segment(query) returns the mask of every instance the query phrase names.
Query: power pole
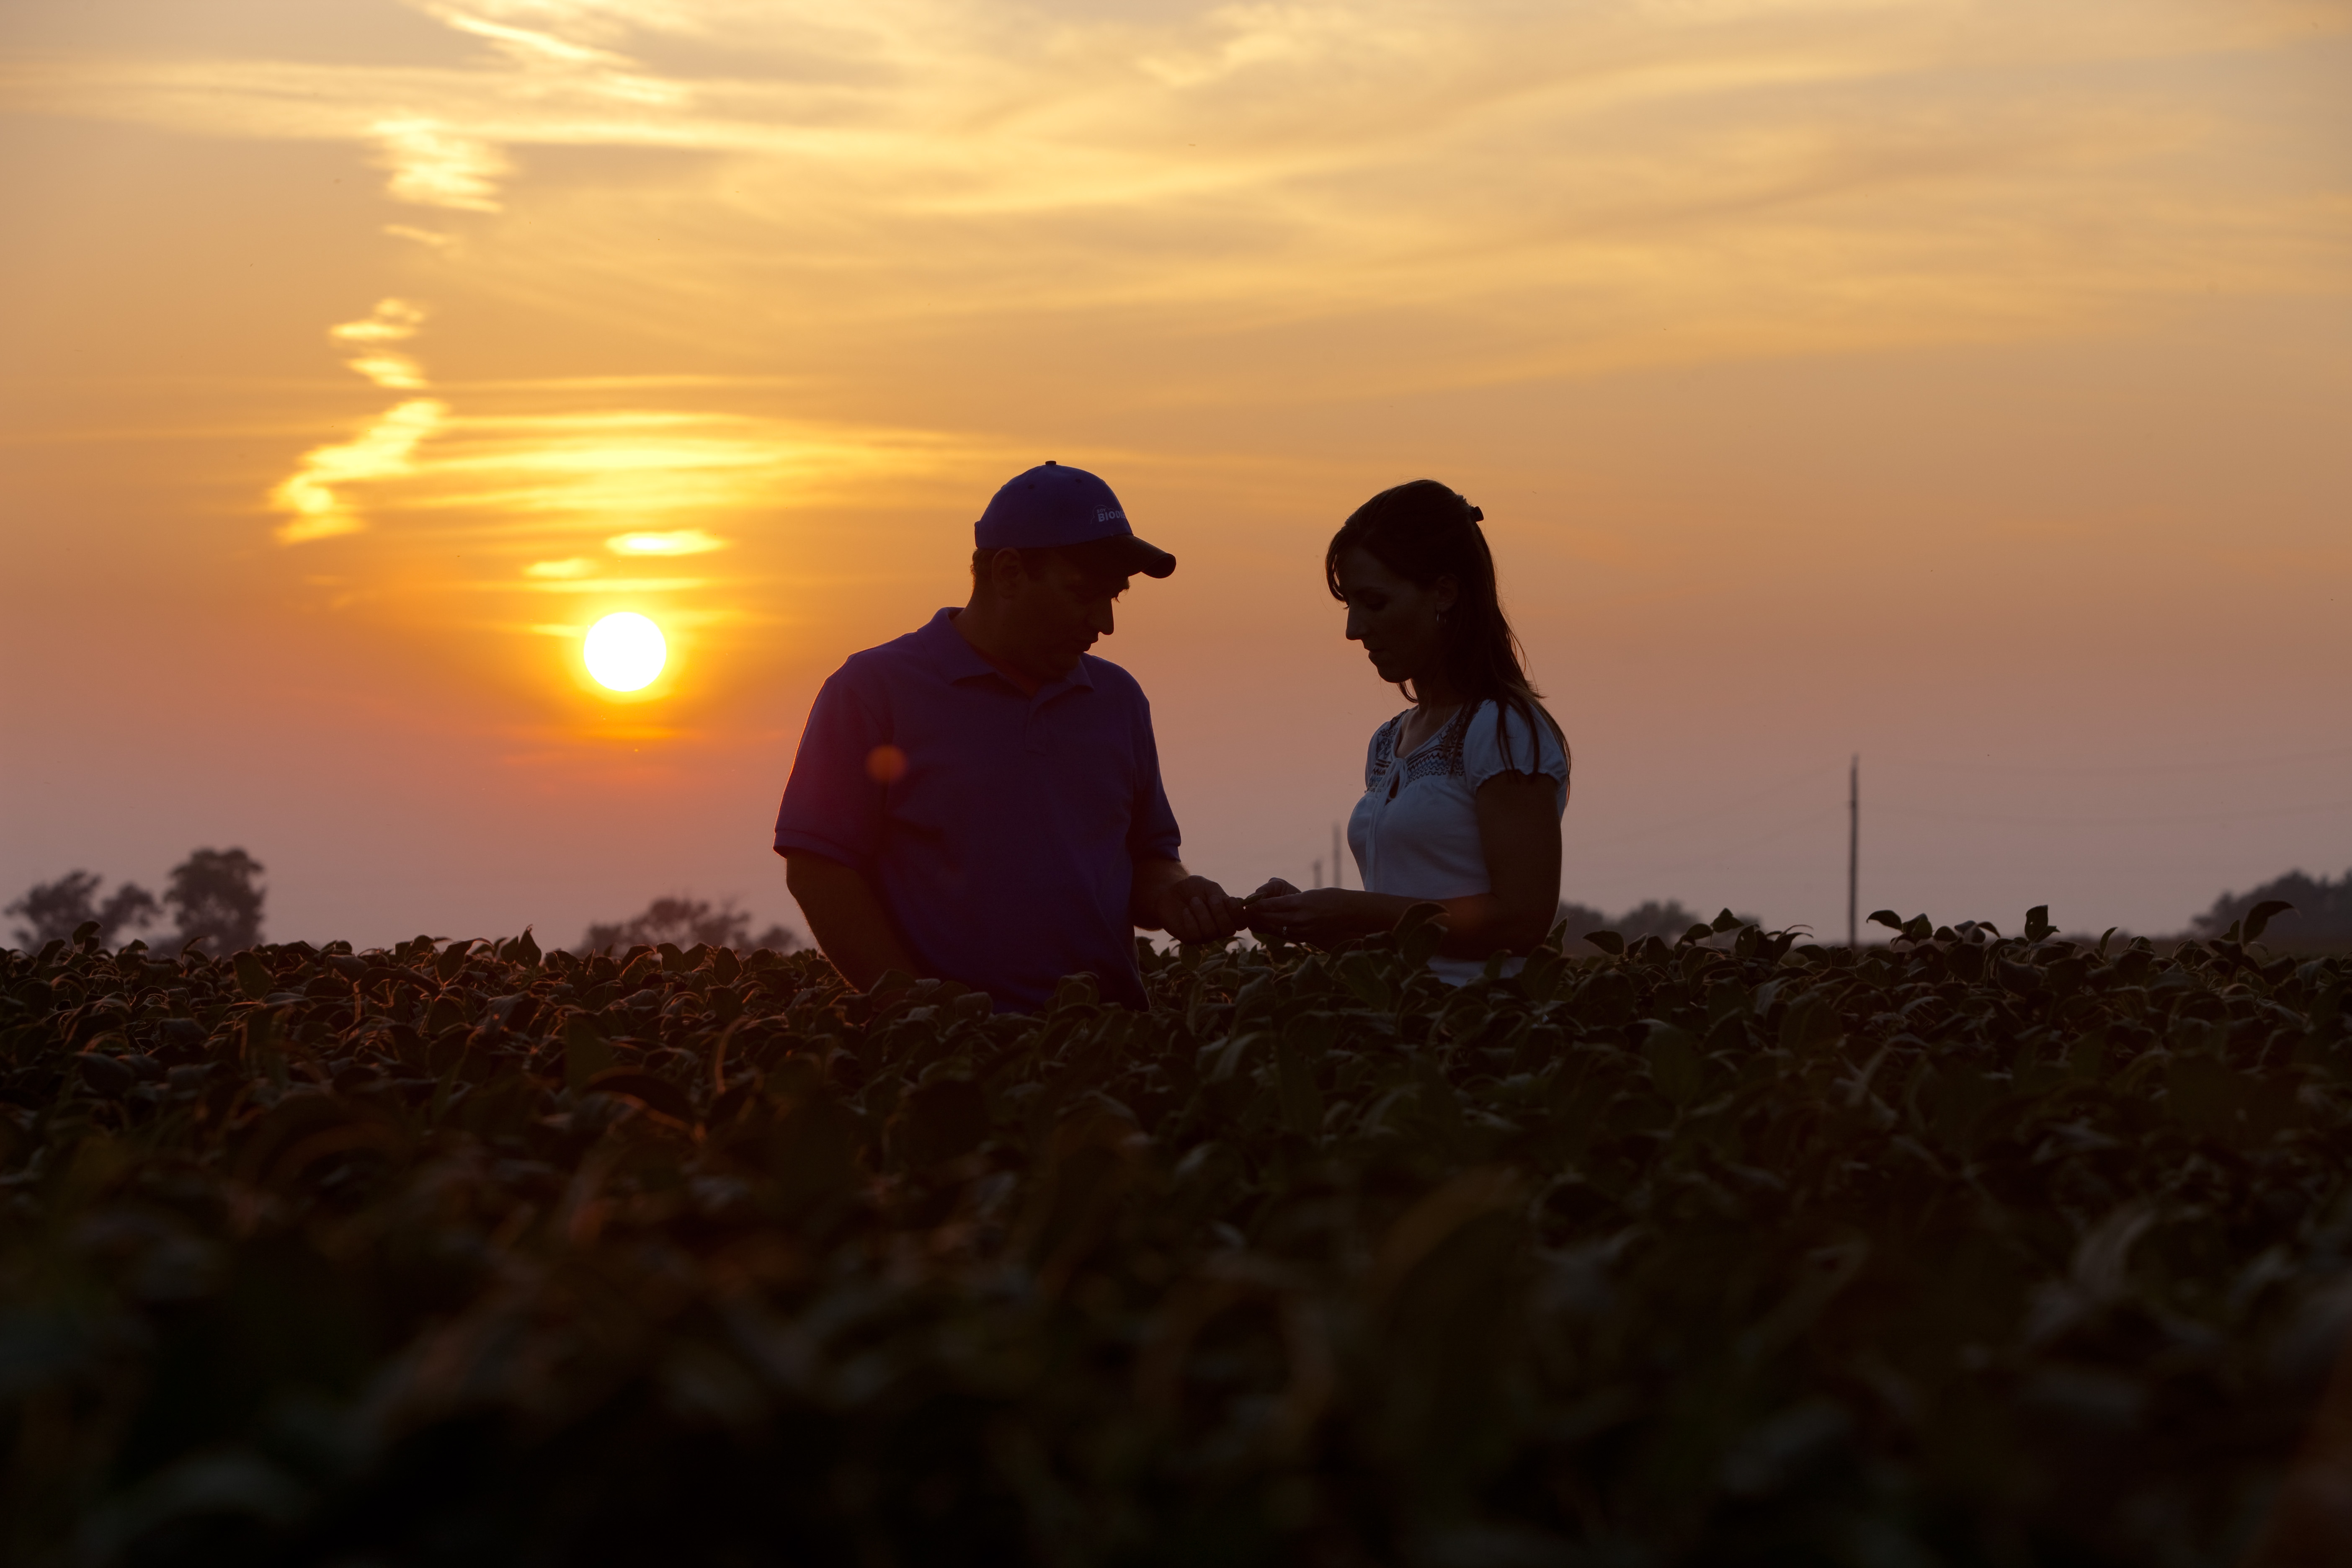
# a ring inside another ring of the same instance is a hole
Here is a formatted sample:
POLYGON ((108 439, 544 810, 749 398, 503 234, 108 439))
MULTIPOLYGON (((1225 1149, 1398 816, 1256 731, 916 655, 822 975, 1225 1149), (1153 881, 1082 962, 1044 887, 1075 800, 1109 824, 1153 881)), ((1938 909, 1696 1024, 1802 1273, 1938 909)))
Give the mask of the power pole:
POLYGON ((1848 945, 1851 952, 1858 947, 1858 857, 1859 837, 1859 753, 1853 758, 1850 769, 1850 814, 1848 900, 1848 945))
POLYGON ((1333 869, 1332 885, 1336 888, 1345 888, 1345 879, 1341 868, 1345 863, 1342 858, 1342 835, 1340 826, 1335 822, 1332 826, 1332 857, 1331 863, 1333 869))

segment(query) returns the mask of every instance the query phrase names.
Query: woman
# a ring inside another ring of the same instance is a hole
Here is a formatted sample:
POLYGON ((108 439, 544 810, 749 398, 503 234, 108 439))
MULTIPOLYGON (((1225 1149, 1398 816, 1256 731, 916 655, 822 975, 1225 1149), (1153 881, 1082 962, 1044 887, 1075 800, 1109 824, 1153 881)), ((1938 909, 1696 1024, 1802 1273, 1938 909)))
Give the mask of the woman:
MULTIPOLYGON (((1350 817, 1349 837, 1364 890, 1299 889, 1276 879, 1248 900, 1253 931, 1321 944, 1388 929, 1415 902, 1443 903, 1445 932, 1431 968, 1452 984, 1479 976, 1492 953, 1523 954, 1544 938, 1556 916, 1561 866, 1560 823, 1569 795, 1570 761, 1564 738, 1525 675, 1521 649, 1504 616, 1479 510, 1442 484, 1423 479, 1380 493, 1354 512, 1331 541, 1326 558, 1327 585, 1348 606, 1347 638, 1361 643, 1381 679, 1400 686, 1413 705, 1377 730, 1369 745, 1364 792, 1350 817)), ((1502 971, 1515 973, 1525 959, 1513 956, 1502 971)))

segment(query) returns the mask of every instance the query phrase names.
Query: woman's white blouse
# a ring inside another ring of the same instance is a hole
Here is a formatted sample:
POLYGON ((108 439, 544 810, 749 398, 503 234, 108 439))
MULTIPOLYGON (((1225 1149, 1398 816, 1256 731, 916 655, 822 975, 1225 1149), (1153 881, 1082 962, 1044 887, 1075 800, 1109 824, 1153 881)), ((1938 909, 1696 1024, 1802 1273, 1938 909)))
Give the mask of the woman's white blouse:
MULTIPOLYGON (((1348 834, 1362 887, 1369 891, 1423 900, 1446 900, 1492 891, 1475 809, 1477 788, 1499 773, 1541 773, 1554 780, 1558 812, 1565 814, 1570 770, 1568 752, 1549 725, 1504 708, 1505 728, 1498 739, 1496 702, 1490 700, 1459 712, 1436 735, 1401 758, 1395 750, 1410 709, 1380 727, 1368 746, 1364 793, 1351 815, 1348 834)), ((1483 973, 1484 962, 1439 956, 1431 960, 1431 969, 1450 984, 1460 984, 1483 973)), ((1502 972, 1515 973, 1525 961, 1514 956, 1502 972)))

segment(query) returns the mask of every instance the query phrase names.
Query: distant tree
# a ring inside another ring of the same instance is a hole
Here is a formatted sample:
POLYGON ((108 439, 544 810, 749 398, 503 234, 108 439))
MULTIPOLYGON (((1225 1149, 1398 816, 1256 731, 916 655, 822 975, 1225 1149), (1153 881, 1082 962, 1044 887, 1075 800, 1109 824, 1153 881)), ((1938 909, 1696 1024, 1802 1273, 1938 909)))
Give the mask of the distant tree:
POLYGON ((2297 869, 2242 894, 2223 893, 2206 913, 2192 918, 2193 934, 2202 937, 2220 936, 2260 902, 2279 900, 2294 905, 2294 910, 2272 920, 2263 940, 2274 946, 2305 944, 2336 945, 2352 942, 2352 869, 2336 879, 2315 879, 2297 869))
POLYGON ((77 929, 94 920, 99 924, 98 941, 110 947, 125 929, 142 929, 153 922, 159 909, 154 896, 133 883, 124 883, 101 903, 94 898, 102 879, 93 873, 78 868, 54 882, 36 885, 0 913, 22 917, 30 923, 15 928, 14 938, 26 950, 38 949, 52 940, 69 939, 77 929))
MULTIPOLYGON (((1650 900, 1614 918, 1589 906, 1564 900, 1559 907, 1559 918, 1569 921, 1566 936, 1572 942, 1594 931, 1614 931, 1631 942, 1654 935, 1671 942, 1683 937, 1694 924, 1709 924, 1709 918, 1697 914, 1673 899, 1663 902, 1650 900)), ((1736 916, 1744 924, 1761 925, 1760 918, 1750 915, 1736 916)))
POLYGON ((194 850, 187 860, 173 869, 162 903, 174 911, 177 944, 184 948, 192 942, 215 956, 252 947, 260 940, 265 890, 253 880, 265 868, 242 848, 205 849, 194 850))
POLYGON ((804 944, 800 933, 775 922, 754 937, 751 932, 751 916, 729 900, 718 904, 684 897, 656 898, 644 911, 624 922, 591 924, 576 950, 583 953, 608 952, 637 945, 656 945, 667 941, 685 949, 698 944, 747 951, 763 948, 790 952, 804 944))
POLYGON ((1630 942, 1654 936, 1671 942, 1683 936, 1693 924, 1706 923, 1706 918, 1683 906, 1677 900, 1663 901, 1647 900, 1620 917, 1614 928, 1630 942))
POLYGON ((1564 900, 1559 904, 1556 921, 1566 921, 1565 937, 1571 942, 1579 940, 1587 932, 1616 929, 1611 922, 1611 918, 1600 910, 1571 901, 1564 900))

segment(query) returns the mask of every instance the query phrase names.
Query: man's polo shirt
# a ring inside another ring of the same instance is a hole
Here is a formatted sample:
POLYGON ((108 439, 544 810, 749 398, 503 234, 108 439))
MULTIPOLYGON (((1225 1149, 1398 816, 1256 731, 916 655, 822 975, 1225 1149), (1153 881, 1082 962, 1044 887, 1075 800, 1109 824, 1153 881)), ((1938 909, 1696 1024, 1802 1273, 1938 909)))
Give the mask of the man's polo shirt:
POLYGON ((1086 655, 1073 671, 1028 695, 971 646, 943 608, 922 629, 852 656, 818 692, 783 796, 773 845, 780 854, 804 850, 863 871, 923 973, 985 989, 1003 1009, 1038 1008, 1066 974, 1093 973, 1106 999, 1142 1006, 1129 908, 1137 858, 1178 857, 1180 834, 1161 783, 1148 702, 1133 677, 1107 660, 1086 655))

